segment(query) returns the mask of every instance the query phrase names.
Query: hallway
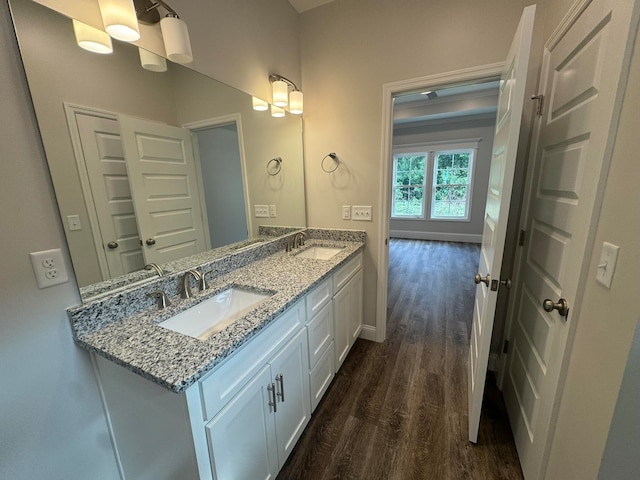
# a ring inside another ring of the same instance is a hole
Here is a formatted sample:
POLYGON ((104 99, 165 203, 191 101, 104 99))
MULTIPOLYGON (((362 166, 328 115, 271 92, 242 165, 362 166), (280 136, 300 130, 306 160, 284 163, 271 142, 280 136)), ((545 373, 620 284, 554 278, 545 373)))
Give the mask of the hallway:
POLYGON ((478 266, 479 245, 472 244, 392 239, 390 243, 387 341, 381 344, 359 339, 311 420, 293 453, 277 477, 281 480, 360 479, 417 479, 450 480, 467 479, 522 479, 513 440, 500 394, 492 385, 487 390, 477 446, 467 441, 467 370, 468 342, 475 288, 472 278, 478 266))

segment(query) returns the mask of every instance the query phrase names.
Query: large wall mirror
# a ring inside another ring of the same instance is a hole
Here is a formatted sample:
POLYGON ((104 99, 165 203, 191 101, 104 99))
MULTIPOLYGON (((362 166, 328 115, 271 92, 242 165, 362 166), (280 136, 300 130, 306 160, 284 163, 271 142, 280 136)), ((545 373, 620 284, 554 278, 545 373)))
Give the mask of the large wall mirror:
POLYGON ((252 109, 251 96, 171 61, 166 72, 157 73, 142 69, 136 46, 114 41, 114 53, 106 55, 93 54, 77 47, 70 19, 30 0, 10 0, 10 7, 78 283, 84 296, 154 275, 143 268, 153 262, 171 271, 171 262, 207 251, 224 255, 235 247, 260 240, 259 227, 280 226, 298 228, 306 226, 301 118, 291 114, 279 119, 252 109))

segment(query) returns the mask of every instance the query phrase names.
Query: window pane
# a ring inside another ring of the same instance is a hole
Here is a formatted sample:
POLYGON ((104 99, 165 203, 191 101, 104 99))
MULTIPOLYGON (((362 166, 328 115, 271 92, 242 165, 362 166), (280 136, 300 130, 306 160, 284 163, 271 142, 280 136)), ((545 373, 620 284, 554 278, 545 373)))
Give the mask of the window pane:
POLYGON ((466 217, 466 211, 468 187, 463 187, 459 186, 453 187, 446 186, 442 187, 435 187, 434 196, 433 217, 466 217))
POLYGON ((393 216, 417 216, 419 217, 423 215, 423 187, 402 187, 395 189, 393 216))

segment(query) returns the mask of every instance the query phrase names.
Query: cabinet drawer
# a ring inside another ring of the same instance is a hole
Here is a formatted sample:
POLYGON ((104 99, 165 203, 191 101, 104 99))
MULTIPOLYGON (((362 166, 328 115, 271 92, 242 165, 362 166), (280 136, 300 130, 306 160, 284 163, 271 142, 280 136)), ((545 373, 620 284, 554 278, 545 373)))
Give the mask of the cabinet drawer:
POLYGON ((309 369, 313 369, 316 364, 325 351, 329 348, 333 338, 333 313, 332 304, 328 302, 307 325, 307 331, 309 350, 309 369))
POLYGON ((332 284, 332 278, 330 277, 321 282, 321 283, 306 295, 306 305, 307 319, 310 320, 320 311, 320 309, 330 301, 333 295, 332 284))
POLYGON ((265 365, 268 358, 305 325, 305 317, 304 302, 301 301, 288 309, 268 327, 243 347, 228 358, 225 362, 215 369, 204 379, 200 381, 200 388, 202 399, 204 421, 209 420, 220 411, 253 376, 257 371, 265 365))
POLYGON ((328 348, 320 358, 316 366, 310 373, 311 407, 311 411, 313 412, 324 395, 334 377, 334 345, 332 341, 328 348))
POLYGON ((336 271, 333 276, 333 292, 337 293, 346 283, 362 266, 362 251, 354 257, 336 271))

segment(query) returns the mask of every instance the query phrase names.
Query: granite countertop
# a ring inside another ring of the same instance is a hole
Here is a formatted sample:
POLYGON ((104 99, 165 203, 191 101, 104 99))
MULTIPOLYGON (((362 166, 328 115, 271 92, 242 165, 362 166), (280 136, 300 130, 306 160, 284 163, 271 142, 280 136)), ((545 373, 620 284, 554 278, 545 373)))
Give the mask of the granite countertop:
POLYGON ((118 320, 100 324, 93 328, 80 328, 73 332, 76 343, 174 392, 183 392, 268 325, 280 314, 363 248, 365 242, 309 239, 304 247, 290 252, 281 251, 215 278, 204 293, 195 293, 191 299, 171 299, 174 304, 163 310, 154 307, 118 320), (158 323, 187 309, 232 286, 245 287, 258 291, 275 292, 246 315, 206 340, 200 340, 160 327, 158 323), (344 249, 329 260, 320 260, 297 257, 296 254, 314 245, 340 246, 344 249))

